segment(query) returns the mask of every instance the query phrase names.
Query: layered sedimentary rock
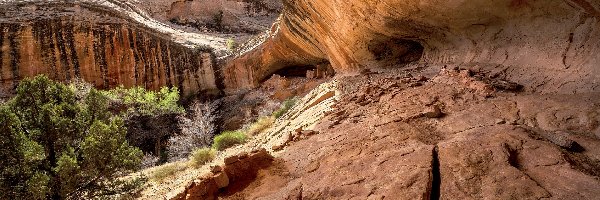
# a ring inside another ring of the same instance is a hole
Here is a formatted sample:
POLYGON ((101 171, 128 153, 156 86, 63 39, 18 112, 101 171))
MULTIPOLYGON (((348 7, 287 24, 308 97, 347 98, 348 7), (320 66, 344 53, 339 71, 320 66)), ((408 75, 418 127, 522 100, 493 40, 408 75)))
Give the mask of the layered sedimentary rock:
POLYGON ((173 36, 157 30, 131 19, 124 13, 92 1, 77 1, 73 3, 30 3, 26 4, 10 3, 2 3, 0 10, 3 17, 0 22, 0 43, 2 47, 0 53, 0 78, 2 82, 0 92, 9 93, 16 87, 21 79, 39 74, 45 74, 55 80, 67 81, 76 78, 81 78, 92 83, 99 88, 109 88, 121 85, 128 87, 137 85, 156 90, 162 86, 178 86, 185 94, 217 90, 217 85, 215 81, 214 56, 208 48, 189 48, 179 42, 175 42, 173 36))
POLYGON ((261 45, 230 61, 224 70, 227 89, 251 88, 280 68, 330 63, 338 74, 354 74, 366 68, 372 69, 393 66, 416 60, 423 66, 458 64, 466 68, 474 68, 499 72, 508 79, 524 84, 529 91, 572 93, 598 91, 600 83, 598 67, 600 60, 597 56, 600 52, 600 2, 587 0, 534 1, 530 0, 474 1, 440 1, 392 0, 374 1, 284 0, 285 8, 277 26, 273 28, 268 39, 261 45))

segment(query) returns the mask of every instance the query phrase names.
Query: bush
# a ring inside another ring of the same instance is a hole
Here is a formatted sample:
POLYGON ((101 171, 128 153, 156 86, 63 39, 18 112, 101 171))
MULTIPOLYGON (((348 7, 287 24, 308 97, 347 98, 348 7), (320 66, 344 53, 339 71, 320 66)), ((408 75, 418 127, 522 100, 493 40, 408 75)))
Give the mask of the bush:
POLYGON ((160 159, 159 157, 154 155, 150 153, 148 153, 143 156, 141 163, 141 168, 144 169, 150 168, 155 166, 160 163, 160 159))
POLYGON ((272 126, 275 120, 275 117, 271 116, 266 116, 258 119, 255 123, 251 124, 246 133, 250 136, 258 135, 259 134, 272 126))
POLYGON ((191 156, 190 159, 192 166, 197 167, 204 165, 204 164, 213 160, 216 154, 214 150, 209 148, 202 148, 194 151, 191 156))
POLYGON ((73 88, 50 80, 45 76, 40 76, 23 80, 18 87, 16 96, 5 105, 0 105, 0 199, 46 199, 90 198, 99 195, 105 191, 112 191, 128 182, 117 181, 120 174, 127 173, 139 168, 142 152, 138 149, 129 145, 125 139, 126 129, 122 119, 111 114, 107 109, 109 99, 93 88, 84 96, 77 98, 73 88))
POLYGON ((231 51, 235 50, 236 46, 237 46, 235 41, 231 38, 228 38, 226 42, 227 49, 230 51, 231 51))
POLYGON ((220 151, 229 148, 238 144, 244 144, 247 138, 247 135, 240 131, 225 131, 219 135, 214 138, 214 142, 213 143, 212 148, 220 151))
POLYGON ((187 168, 184 164, 180 163, 172 163, 157 167, 154 172, 152 172, 149 178, 154 181, 156 182, 160 182, 167 178, 172 176, 176 174, 177 172, 185 170, 187 168))
POLYGON ((276 118, 278 118, 282 116, 288 112, 296 103, 297 100, 293 98, 291 98, 286 100, 282 103, 282 104, 281 108, 273 113, 273 116, 276 118))
POLYGON ((188 157, 192 151, 201 147, 206 147, 210 146, 213 137, 216 133, 217 129, 217 119, 219 115, 219 110, 220 100, 207 103, 201 103, 195 102, 190 106, 191 114, 191 118, 180 116, 178 116, 178 126, 181 130, 181 134, 176 135, 169 138, 167 150, 168 152, 169 162, 182 160, 188 157))

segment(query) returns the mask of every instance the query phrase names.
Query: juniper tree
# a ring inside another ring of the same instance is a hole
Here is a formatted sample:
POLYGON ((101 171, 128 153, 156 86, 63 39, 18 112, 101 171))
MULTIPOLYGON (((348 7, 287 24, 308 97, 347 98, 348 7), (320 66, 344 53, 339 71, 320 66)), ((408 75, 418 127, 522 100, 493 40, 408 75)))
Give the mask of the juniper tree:
POLYGON ((73 89, 61 83, 54 82, 43 75, 22 81, 18 87, 16 96, 0 108, 0 199, 48 199, 61 199, 89 197, 100 194, 109 194, 126 183, 116 178, 124 173, 138 168, 142 154, 140 150, 129 145, 125 139, 126 129, 122 119, 111 114, 108 110, 108 98, 93 88, 82 100, 77 98, 73 89))

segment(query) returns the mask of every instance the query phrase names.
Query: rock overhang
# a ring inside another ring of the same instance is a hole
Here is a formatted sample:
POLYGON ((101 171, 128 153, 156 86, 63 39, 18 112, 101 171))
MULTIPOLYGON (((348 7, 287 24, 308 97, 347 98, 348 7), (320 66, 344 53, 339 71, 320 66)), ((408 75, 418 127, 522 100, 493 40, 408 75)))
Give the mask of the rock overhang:
POLYGON ((469 68, 483 68, 487 70, 505 70, 508 78, 523 84, 531 91, 565 93, 595 91, 599 83, 597 78, 598 70, 595 66, 600 62, 594 55, 600 51, 600 41, 599 18, 600 2, 581 0, 567 0, 547 2, 523 0, 501 1, 406 1, 395 0, 375 1, 337 1, 315 0, 291 1, 285 0, 284 11, 269 38, 260 46, 228 61, 224 68, 225 85, 228 90, 254 87, 277 70, 291 66, 314 65, 329 61, 338 74, 355 74, 366 68, 371 69, 412 62, 427 66, 451 64, 469 68), (424 50, 421 56, 419 45, 424 50), (409 56, 402 52, 412 52, 409 56))

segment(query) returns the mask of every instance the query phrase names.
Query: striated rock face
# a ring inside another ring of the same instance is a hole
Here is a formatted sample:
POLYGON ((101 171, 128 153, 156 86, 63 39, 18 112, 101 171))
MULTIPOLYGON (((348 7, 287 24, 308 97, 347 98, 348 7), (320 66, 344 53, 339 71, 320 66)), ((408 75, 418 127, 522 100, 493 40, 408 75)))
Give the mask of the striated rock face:
POLYGON ((416 60, 423 66, 442 66, 448 64, 457 64, 463 67, 501 72, 506 78, 524 85, 529 91, 571 93, 598 91, 600 80, 598 76, 600 60, 597 56, 600 52, 600 1, 586 0, 535 1, 531 0, 478 1, 394 0, 370 1, 284 0, 284 13, 279 20, 279 24, 272 29, 270 37, 261 45, 230 61, 224 70, 226 87, 232 89, 253 87, 274 72, 282 68, 330 63, 338 74, 354 74, 366 68, 372 69, 393 66, 416 60))
POLYGON ((215 80, 214 57, 211 51, 206 48, 192 49, 173 41, 170 35, 157 31, 130 19, 122 13, 117 12, 111 8, 103 6, 98 3, 82 1, 78 3, 30 3, 23 5, 12 3, 1 3, 0 12, 3 17, 0 21, 0 81, 0 91, 7 93, 13 90, 21 79, 39 74, 46 74, 52 79, 66 81, 79 77, 101 88, 109 88, 121 85, 128 87, 137 85, 152 89, 156 89, 162 86, 177 86, 186 94, 204 91, 218 91, 215 80))

